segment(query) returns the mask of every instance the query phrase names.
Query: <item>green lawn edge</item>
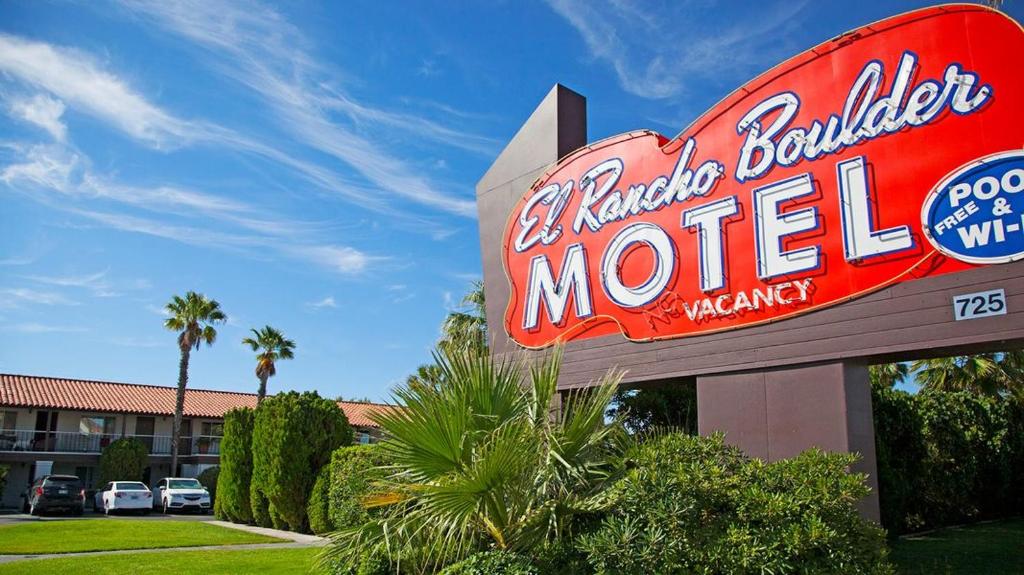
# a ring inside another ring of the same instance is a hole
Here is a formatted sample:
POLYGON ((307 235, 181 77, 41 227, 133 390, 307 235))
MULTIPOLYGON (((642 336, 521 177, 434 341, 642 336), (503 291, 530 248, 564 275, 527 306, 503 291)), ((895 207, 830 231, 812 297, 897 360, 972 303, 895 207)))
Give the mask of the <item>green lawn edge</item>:
POLYGON ((315 547, 273 549, 181 551, 115 554, 85 558, 72 556, 49 559, 27 559, 0 564, 0 575, 36 575, 40 573, 59 573, 67 575, 229 575, 258 573, 262 575, 304 574, 309 575, 324 575, 323 571, 316 569, 316 561, 321 548, 315 547))
POLYGON ((202 521, 152 520, 77 519, 60 521, 42 521, 0 526, 0 555, 58 554, 106 551, 274 543, 283 543, 287 540, 217 525, 202 521))
POLYGON ((983 574, 988 575, 1018 574, 1024 573, 1024 517, 1000 521, 986 522, 959 527, 947 528, 919 535, 906 536, 890 542, 891 559, 901 575, 983 574))

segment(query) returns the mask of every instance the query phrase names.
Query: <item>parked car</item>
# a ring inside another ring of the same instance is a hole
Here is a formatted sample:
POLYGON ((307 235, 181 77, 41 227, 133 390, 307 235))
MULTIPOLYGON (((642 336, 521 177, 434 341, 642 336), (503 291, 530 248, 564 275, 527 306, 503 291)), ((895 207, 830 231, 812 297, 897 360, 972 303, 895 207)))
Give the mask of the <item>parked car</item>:
POLYGON ((75 515, 81 515, 84 509, 85 493, 82 482, 77 476, 65 475, 46 475, 39 478, 29 486, 23 496, 23 511, 32 515, 38 515, 42 513, 57 510, 68 511, 75 515))
POLYGON ((144 514, 149 514, 153 509, 152 499, 153 495, 149 487, 142 482, 126 481, 107 482, 96 494, 98 505, 95 511, 109 515, 123 511, 138 511, 144 514))
POLYGON ((211 507, 211 500, 209 492, 197 479, 189 478, 166 478, 159 481, 154 488, 152 494, 154 507, 162 507, 164 513, 174 510, 190 510, 208 513, 211 507))

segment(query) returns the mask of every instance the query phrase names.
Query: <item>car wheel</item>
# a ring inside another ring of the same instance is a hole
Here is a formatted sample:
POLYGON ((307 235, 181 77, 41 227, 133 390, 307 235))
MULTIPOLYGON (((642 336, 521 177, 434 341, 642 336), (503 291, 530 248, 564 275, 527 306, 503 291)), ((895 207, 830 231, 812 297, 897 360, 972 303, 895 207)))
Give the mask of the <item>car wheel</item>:
POLYGON ((151 508, 147 508, 142 510, 142 514, 147 516, 151 514, 152 509, 151 508))

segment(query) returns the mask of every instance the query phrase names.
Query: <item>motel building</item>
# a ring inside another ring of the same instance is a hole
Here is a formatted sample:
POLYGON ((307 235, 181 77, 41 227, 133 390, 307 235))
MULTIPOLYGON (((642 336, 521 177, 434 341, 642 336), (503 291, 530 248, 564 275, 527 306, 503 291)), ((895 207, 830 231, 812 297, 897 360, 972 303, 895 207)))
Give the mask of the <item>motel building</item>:
MULTIPOLYGON (((135 437, 144 443, 150 452, 149 465, 145 470, 144 481, 148 486, 168 476, 195 477, 205 469, 218 465, 225 413, 231 409, 256 406, 256 394, 196 389, 186 389, 178 470, 173 474, 170 469, 172 433, 176 388, 159 386, 9 374, 0 374, 0 464, 9 466, 6 484, 0 497, 0 507, 20 506, 22 492, 34 479, 47 474, 67 474, 79 476, 87 489, 94 488, 98 477, 99 458, 104 447, 121 437, 135 437)), ((391 407, 380 404, 341 401, 337 403, 345 413, 354 431, 356 443, 373 443, 381 437, 379 427, 368 417, 372 412, 391 407)))

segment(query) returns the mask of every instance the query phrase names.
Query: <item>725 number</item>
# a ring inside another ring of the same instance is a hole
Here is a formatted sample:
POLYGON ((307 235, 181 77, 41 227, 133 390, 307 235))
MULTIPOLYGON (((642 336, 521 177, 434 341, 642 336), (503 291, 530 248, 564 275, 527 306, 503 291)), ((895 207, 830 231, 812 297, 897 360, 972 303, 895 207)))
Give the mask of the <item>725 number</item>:
POLYGON ((1005 315, 1007 311, 1005 293, 1003 289, 953 296, 954 315, 956 321, 999 315, 1005 315))

